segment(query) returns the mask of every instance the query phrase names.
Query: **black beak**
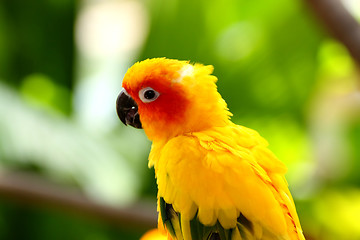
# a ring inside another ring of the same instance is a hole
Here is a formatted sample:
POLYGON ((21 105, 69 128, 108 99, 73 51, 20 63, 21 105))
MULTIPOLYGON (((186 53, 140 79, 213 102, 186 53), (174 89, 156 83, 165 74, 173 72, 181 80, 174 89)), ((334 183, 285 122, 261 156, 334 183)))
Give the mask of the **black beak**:
POLYGON ((142 129, 142 124, 141 124, 138 112, 138 107, 136 103, 127 93, 125 89, 123 89, 120 93, 117 99, 116 103, 116 107, 117 113, 121 121, 126 125, 130 125, 136 128, 142 129))

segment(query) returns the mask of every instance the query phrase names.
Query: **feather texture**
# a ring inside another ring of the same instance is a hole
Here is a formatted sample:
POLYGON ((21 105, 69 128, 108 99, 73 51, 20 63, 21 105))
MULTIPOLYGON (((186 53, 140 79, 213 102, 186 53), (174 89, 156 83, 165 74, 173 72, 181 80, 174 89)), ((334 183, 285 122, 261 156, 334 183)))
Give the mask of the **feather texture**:
POLYGON ((215 128, 205 131, 187 134, 173 138, 164 145, 155 157, 159 159, 156 169, 156 174, 160 197, 167 204, 171 204, 173 211, 181 214, 182 221, 189 221, 196 219, 205 226, 235 230, 231 239, 304 239, 296 212, 295 207, 283 175, 286 171, 285 167, 267 148, 267 142, 253 130, 232 124, 228 126, 215 128), (242 215, 253 227, 251 231, 237 220, 242 215), (249 139, 243 142, 242 139, 249 139))
POLYGON ((158 186, 159 229, 164 227, 170 235, 167 239, 188 240, 304 240, 294 203, 284 176, 287 170, 283 163, 279 161, 267 147, 269 143, 253 130, 230 122, 231 115, 225 102, 217 91, 216 83, 217 78, 212 75, 213 67, 165 58, 154 58, 137 63, 127 71, 123 81, 123 87, 137 104, 141 122, 147 136, 153 142, 149 158, 149 167, 154 167, 158 186), (139 96, 144 88, 151 88, 159 94, 156 100, 143 102, 139 96))

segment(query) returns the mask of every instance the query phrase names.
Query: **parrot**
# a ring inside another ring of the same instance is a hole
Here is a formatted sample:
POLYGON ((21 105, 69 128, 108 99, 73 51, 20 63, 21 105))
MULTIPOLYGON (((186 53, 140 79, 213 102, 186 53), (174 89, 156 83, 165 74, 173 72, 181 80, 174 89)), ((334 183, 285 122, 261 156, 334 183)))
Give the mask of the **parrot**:
POLYGON ((143 130, 152 144, 148 159, 148 168, 154 168, 157 186, 158 231, 164 233, 164 239, 173 240, 305 240, 292 196, 289 190, 285 175, 287 168, 268 147, 268 142, 255 130, 231 122, 231 114, 225 101, 217 90, 217 77, 212 74, 214 69, 213 65, 205 65, 188 61, 165 58, 150 58, 136 63, 127 70, 122 81, 122 89, 116 100, 116 111, 122 123, 143 130))

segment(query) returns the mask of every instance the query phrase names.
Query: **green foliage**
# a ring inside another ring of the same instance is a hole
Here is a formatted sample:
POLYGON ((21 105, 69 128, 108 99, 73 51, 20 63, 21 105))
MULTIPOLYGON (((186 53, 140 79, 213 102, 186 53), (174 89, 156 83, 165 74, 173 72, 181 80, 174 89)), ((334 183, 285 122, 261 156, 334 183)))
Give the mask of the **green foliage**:
POLYGON ((84 218, 83 216, 73 213, 66 213, 59 211, 55 211, 45 207, 41 208, 34 208, 28 205, 24 205, 3 200, 0 200, 0 239, 7 239, 17 240, 26 239, 41 239, 64 240, 62 239, 73 240, 81 239, 88 240, 113 240, 122 239, 135 240, 139 239, 141 233, 137 232, 134 230, 112 226, 91 218, 84 218))

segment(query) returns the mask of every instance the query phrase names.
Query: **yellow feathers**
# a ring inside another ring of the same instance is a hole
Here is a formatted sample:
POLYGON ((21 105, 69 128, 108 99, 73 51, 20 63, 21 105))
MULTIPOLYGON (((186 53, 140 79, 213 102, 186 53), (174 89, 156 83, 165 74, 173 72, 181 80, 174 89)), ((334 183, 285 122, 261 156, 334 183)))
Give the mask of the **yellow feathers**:
MULTIPOLYGON (((280 197, 274 196, 270 178, 257 162, 253 155, 252 149, 266 146, 254 145, 250 149, 239 145, 235 145, 228 136, 237 132, 239 138, 249 138, 249 142, 258 143, 263 142, 260 137, 254 138, 249 134, 249 130, 235 125, 215 129, 212 131, 191 133, 171 139, 162 149, 156 169, 159 194, 167 202, 172 203, 175 211, 182 213, 183 217, 190 220, 195 216, 196 210, 193 206, 198 206, 198 216, 201 222, 206 225, 214 225, 218 219, 224 228, 235 228, 240 211, 247 219, 251 219, 255 222, 260 222, 267 228, 280 235, 286 235, 286 217, 278 201, 280 197), (225 140, 230 140, 229 144, 225 140)), ((269 162, 277 159, 268 159, 269 162)))
POLYGON ((286 168, 267 147, 268 143, 254 130, 236 125, 229 120, 230 115, 225 102, 217 91, 216 85, 217 77, 210 75, 214 67, 197 64, 193 65, 188 62, 161 58, 147 60, 136 64, 129 70, 124 79, 123 85, 126 91, 121 99, 132 98, 125 103, 136 102, 134 106, 118 106, 118 111, 127 111, 120 114, 126 123, 133 121, 138 109, 141 123, 146 133, 153 143, 149 158, 149 167, 154 166, 158 185, 159 211, 160 226, 164 226, 172 238, 180 240, 202 240, 206 239, 235 240, 300 240, 304 239, 294 204, 285 179, 286 168), (142 95, 145 90, 153 91, 146 95, 142 95))
POLYGON ((141 240, 166 240, 169 238, 165 235, 167 234, 164 234, 157 229, 153 229, 151 230, 150 230, 143 235, 140 239, 141 240))

